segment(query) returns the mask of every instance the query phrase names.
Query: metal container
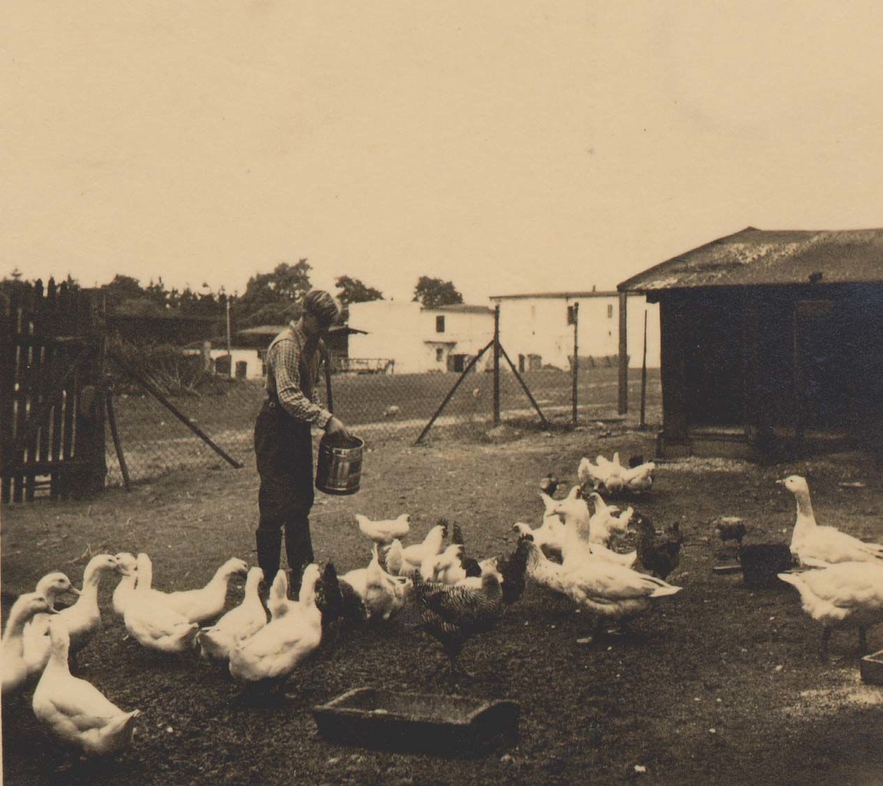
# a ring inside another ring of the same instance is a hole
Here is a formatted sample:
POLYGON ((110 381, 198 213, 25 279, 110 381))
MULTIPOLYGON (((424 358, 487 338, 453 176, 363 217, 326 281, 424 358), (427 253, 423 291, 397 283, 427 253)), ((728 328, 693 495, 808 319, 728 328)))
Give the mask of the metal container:
POLYGON ((511 701, 488 701, 455 696, 395 692, 364 687, 346 692, 326 704, 313 708, 313 716, 323 737, 340 743, 405 752, 421 752, 454 757, 478 756, 517 742, 519 705, 511 701))
POLYGON ((762 588, 784 589, 787 585, 778 579, 777 574, 789 570, 792 564, 792 558, 789 545, 781 542, 771 544, 754 544, 743 546, 740 551, 740 559, 743 575, 743 581, 746 586, 762 588))
POLYGON ((345 442, 336 437, 332 442, 327 435, 321 439, 318 454, 315 485, 317 489, 327 494, 338 495, 354 494, 359 491, 364 443, 362 439, 352 436, 345 442))

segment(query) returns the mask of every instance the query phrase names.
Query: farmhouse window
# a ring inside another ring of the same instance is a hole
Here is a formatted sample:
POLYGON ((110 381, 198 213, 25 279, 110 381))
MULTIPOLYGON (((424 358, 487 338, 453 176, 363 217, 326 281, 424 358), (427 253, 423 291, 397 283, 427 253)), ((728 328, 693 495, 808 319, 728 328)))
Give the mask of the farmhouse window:
POLYGON ((444 352, 443 348, 439 347, 437 348, 436 349, 436 359, 438 362, 442 362, 444 357, 444 352))
POLYGON ((608 303, 607 308, 607 318, 610 319, 613 317, 613 305, 608 303))
POLYGON ((445 319, 444 315, 436 316, 436 333, 445 333, 445 319))
POLYGON ((576 311, 575 306, 567 306, 567 325, 572 325, 576 324, 576 311))

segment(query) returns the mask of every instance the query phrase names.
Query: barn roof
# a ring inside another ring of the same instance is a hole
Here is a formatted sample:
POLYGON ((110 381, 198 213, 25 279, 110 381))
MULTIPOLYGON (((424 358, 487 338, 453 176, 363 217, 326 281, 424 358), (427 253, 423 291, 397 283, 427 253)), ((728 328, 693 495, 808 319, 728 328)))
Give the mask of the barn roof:
POLYGON ((749 227, 732 235, 721 238, 663 262, 619 284, 619 291, 646 292, 687 288, 803 284, 811 280, 820 283, 883 283, 883 229, 820 231, 794 230, 762 230, 749 227))

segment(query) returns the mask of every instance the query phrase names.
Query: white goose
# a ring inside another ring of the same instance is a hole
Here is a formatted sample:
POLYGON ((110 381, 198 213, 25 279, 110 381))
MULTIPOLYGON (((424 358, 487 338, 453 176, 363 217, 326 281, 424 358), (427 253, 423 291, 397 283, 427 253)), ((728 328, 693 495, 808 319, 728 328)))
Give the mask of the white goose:
POLYGON ((820 657, 825 660, 832 630, 836 628, 857 628, 859 632, 859 642, 862 653, 867 652, 866 629, 883 621, 883 564, 872 562, 850 562, 837 564, 823 569, 790 574, 778 574, 780 579, 796 587, 800 594, 803 610, 814 619, 822 623, 824 628, 820 657))
POLYGON ((410 527, 410 515, 405 513, 394 519, 386 520, 372 520, 361 514, 355 514, 360 531, 380 546, 390 544, 393 540, 403 538, 408 534, 410 527))
POLYGON ((0 643, 0 668, 2 679, 2 694, 6 696, 20 689, 31 672, 29 665, 24 656, 24 646, 23 631, 26 623, 39 613, 51 613, 52 609, 47 598, 37 593, 27 593, 18 597, 11 609, 0 643))
POLYGON ((237 680, 245 683, 281 687, 294 670, 318 648, 322 638, 321 613, 316 605, 316 586, 320 573, 319 566, 312 562, 304 571, 298 607, 271 621, 251 637, 231 649, 229 664, 230 674, 237 680))
POLYGON ((220 567, 209 582, 202 588, 191 590, 167 592, 153 591, 163 596, 163 600, 168 607, 187 618, 190 622, 203 623, 216 618, 224 612, 229 581, 233 575, 248 573, 248 566, 242 559, 231 558, 220 567))
POLYGON ((34 693, 32 705, 36 717, 62 742, 75 746, 87 754, 98 756, 114 754, 131 744, 135 720, 140 714, 139 710, 125 712, 111 702, 91 683, 71 675, 68 660, 70 642, 66 626, 54 617, 48 625, 51 644, 50 658, 34 693))
POLYGON ((84 647, 101 626, 101 618, 98 600, 98 589, 103 574, 118 571, 119 567, 115 557, 109 554, 98 554, 91 559, 84 570, 82 591, 76 603, 58 613, 58 620, 66 625, 70 639, 70 651, 75 653, 84 647))
POLYGON ((776 482, 790 491, 795 496, 797 507, 797 515, 790 546, 792 554, 797 557, 801 564, 808 567, 818 567, 841 562, 877 562, 883 560, 883 546, 875 543, 866 543, 831 526, 819 526, 816 521, 811 504, 809 488, 806 479, 797 475, 792 475, 776 482))
MULTIPOLYGON (((25 624, 23 632, 24 650, 24 657, 30 673, 38 673, 42 671, 48 661, 50 644, 48 625, 50 614, 40 612, 25 624)), ((36 585, 35 592, 48 600, 51 609, 55 610, 55 602, 58 596, 68 591, 78 596, 81 592, 73 587, 69 579, 63 572, 52 572, 40 579, 36 585)))
POLYGON ((157 593, 151 592, 152 572, 152 565, 147 555, 141 552, 137 558, 137 585, 124 610, 124 624, 130 635, 146 648, 162 652, 184 652, 192 647, 198 627, 197 623, 192 623, 185 617, 163 603, 157 601, 157 593))
POLYGON ((240 641, 250 637, 267 624, 267 615, 259 595, 259 586, 264 577, 261 567, 252 567, 247 574, 244 597, 242 603, 222 616, 214 626, 202 629, 198 632, 196 640, 200 648, 202 657, 206 659, 225 660, 229 659, 229 650, 240 641))
POLYGON ((553 510, 564 522, 564 536, 562 550, 562 560, 565 565, 573 566, 588 559, 597 559, 629 568, 633 566, 637 558, 637 551, 621 554, 606 547, 597 535, 598 529, 593 527, 594 517, 590 517, 586 501, 582 498, 578 487, 574 487, 568 497, 556 504, 553 510))

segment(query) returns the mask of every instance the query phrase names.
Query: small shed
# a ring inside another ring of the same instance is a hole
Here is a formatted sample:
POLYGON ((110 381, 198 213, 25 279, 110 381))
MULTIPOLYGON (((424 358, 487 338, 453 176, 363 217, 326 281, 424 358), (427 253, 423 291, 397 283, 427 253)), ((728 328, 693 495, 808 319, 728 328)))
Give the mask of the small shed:
POLYGON ((879 450, 883 436, 883 229, 831 231, 767 231, 749 227, 661 263, 619 284, 620 294, 639 292, 660 305, 663 424, 658 446, 660 457, 698 455, 758 458, 765 455, 805 453, 844 443, 859 443, 879 450))

